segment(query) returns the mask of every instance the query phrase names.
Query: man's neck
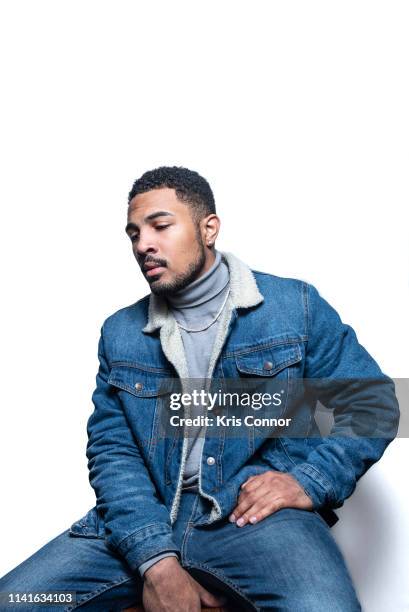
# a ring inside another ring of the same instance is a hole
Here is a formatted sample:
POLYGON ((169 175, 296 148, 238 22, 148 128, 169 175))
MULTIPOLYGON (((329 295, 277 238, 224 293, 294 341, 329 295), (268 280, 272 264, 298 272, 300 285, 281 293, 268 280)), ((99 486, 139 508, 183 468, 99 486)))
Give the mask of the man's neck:
POLYGON ((216 251, 213 266, 201 276, 181 290, 170 296, 166 297, 169 304, 172 309, 178 309, 192 308, 209 301, 219 295, 229 282, 229 274, 227 266, 222 260, 220 252, 216 251))

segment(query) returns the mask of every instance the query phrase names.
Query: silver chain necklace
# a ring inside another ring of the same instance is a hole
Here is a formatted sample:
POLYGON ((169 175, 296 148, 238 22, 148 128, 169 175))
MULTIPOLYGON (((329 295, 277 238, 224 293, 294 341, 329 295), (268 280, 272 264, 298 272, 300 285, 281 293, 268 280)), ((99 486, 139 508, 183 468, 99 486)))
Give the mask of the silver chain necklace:
POLYGON ((199 332, 204 331, 207 329, 216 322, 216 321, 220 316, 223 310, 228 298, 230 293, 230 289, 229 288, 224 299, 221 307, 214 318, 210 323, 205 326, 201 328, 188 328, 176 321, 178 326, 182 329, 188 332, 199 332))

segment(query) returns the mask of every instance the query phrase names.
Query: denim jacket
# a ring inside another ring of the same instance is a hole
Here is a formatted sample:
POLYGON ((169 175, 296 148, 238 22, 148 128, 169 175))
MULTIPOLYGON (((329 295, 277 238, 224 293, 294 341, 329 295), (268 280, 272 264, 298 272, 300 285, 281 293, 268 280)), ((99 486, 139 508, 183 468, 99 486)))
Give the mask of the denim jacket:
MULTIPOLYGON (((306 282, 254 271, 230 253, 221 253, 230 273, 230 296, 223 313, 210 361, 208 378, 275 377, 287 392, 295 379, 377 379, 383 390, 377 394, 362 390, 354 383, 348 393, 331 394, 331 406, 334 410, 334 424, 329 437, 255 437, 251 427, 246 437, 206 436, 200 465, 199 490, 209 501, 212 509, 202 522, 208 524, 227 517, 236 505, 240 486, 248 477, 269 470, 288 472, 298 481, 312 501, 314 509, 331 525, 338 520, 332 509, 341 506, 354 490, 358 479, 379 459, 396 432, 399 412, 393 381, 383 374, 376 362, 359 343, 353 329, 342 322, 336 311, 306 282), (342 436, 346 419, 354 410, 368 411, 380 410, 393 435, 378 437, 360 437, 342 436)), ((172 538, 172 526, 177 517, 188 438, 181 436, 160 437, 158 409, 161 385, 166 378, 188 379, 188 370, 179 329, 164 299, 151 294, 108 317, 102 326, 98 349, 99 367, 93 396, 94 410, 88 421, 87 453, 90 483, 96 493, 96 506, 70 527, 71 536, 105 538, 107 546, 121 555, 134 570, 150 558, 165 551, 180 552, 172 538)), ((300 410, 301 418, 312 419, 313 403, 306 401, 300 410)))

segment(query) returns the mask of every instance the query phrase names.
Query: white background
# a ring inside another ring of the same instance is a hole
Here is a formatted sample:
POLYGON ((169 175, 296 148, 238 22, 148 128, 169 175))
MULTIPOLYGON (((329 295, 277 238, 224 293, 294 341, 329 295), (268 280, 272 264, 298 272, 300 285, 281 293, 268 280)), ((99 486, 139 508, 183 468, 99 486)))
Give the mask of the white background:
MULTIPOLYGON (((391 377, 408 377, 408 225, 404 214, 408 199, 408 3, 389 1, 276 1, 139 2, 12 0, 2 2, 0 36, 2 66, 1 131, 1 237, 2 289, 0 326, 1 348, 1 436, 0 575, 6 573, 95 505, 86 465, 86 422, 92 410, 91 398, 97 367, 97 343, 101 324, 108 315, 149 292, 134 260, 125 232, 127 194, 136 176, 158 165, 184 165, 203 174, 213 187, 222 224, 218 249, 231 251, 256 269, 311 281, 357 332, 359 339, 391 377)), ((409 610, 408 557, 409 533, 407 472, 409 445, 406 439, 393 442, 380 462, 360 481, 356 493, 345 504, 333 532, 347 559, 365 612, 394 612, 409 610)))

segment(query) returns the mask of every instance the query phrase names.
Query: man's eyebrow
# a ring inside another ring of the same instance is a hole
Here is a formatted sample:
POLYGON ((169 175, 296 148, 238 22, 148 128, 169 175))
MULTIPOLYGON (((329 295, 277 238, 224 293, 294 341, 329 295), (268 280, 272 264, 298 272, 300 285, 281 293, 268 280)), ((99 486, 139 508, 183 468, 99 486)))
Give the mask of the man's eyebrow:
POLYGON ((151 214, 146 217, 145 218, 144 220, 146 221, 154 219, 160 216, 174 216, 174 214, 170 212, 166 211, 158 211, 156 212, 151 214))
MULTIPOLYGON (((144 221, 149 221, 161 216, 174 216, 174 214, 170 212, 166 211, 158 211, 154 213, 152 213, 144 218, 144 221)), ((131 230, 135 230, 134 231, 139 229, 137 225, 133 222, 129 222, 126 226, 125 228, 125 232, 127 233, 131 230)))

